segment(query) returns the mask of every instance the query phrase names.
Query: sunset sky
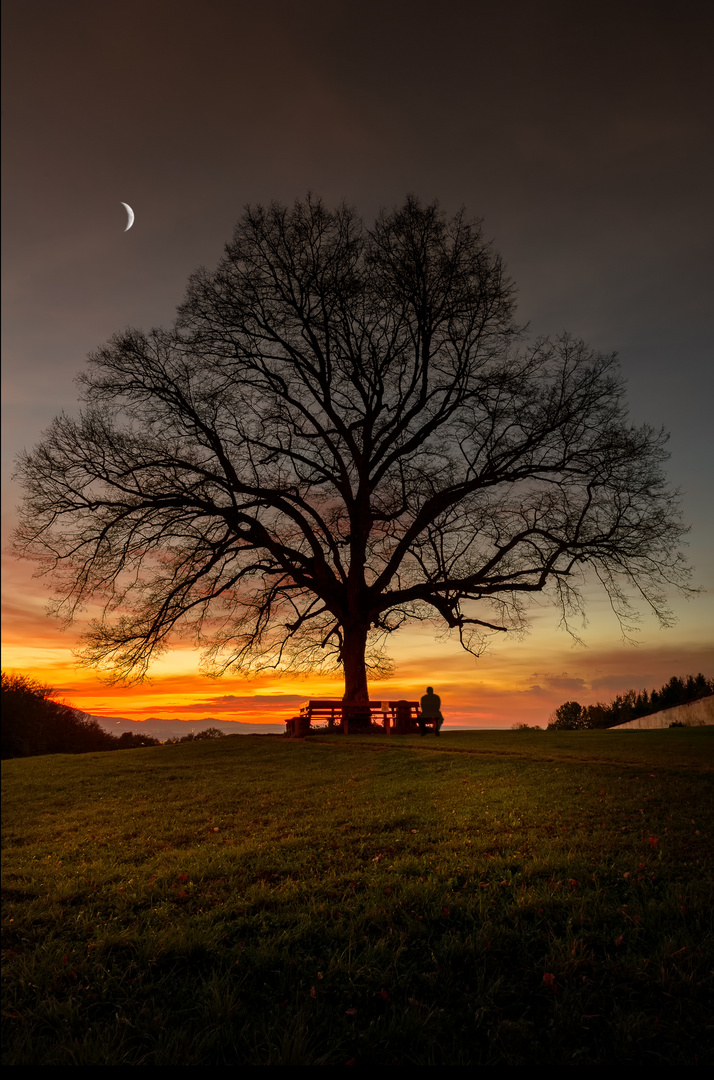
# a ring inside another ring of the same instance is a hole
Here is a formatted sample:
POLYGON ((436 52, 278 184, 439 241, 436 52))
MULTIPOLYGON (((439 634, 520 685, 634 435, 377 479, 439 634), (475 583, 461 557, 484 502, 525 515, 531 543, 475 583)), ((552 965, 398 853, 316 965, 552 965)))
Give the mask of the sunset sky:
POLYGON ((618 351, 628 385, 632 418, 671 431, 669 477, 682 490, 694 584, 704 591, 692 600, 671 597, 679 623, 668 630, 643 617, 637 645, 625 644, 605 597, 593 590, 582 645, 574 646, 545 600, 534 604, 530 635, 519 641, 499 637, 479 661, 421 627, 392 637, 395 675, 371 688, 373 698, 419 697, 428 681, 441 694, 447 722, 507 727, 516 722, 543 723, 563 700, 608 700, 622 689, 658 686, 674 674, 714 673, 714 373, 714 78, 714 8, 709 0, 589 2, 410 0, 304 0, 6 0, 3 6, 4 116, 3 666, 57 686, 66 700, 97 716, 280 720, 307 696, 342 696, 340 677, 207 679, 198 672, 198 655, 179 642, 141 687, 111 689, 73 660, 79 626, 61 630, 45 613, 47 586, 7 552, 19 491, 10 479, 16 453, 35 444, 56 412, 76 410, 75 378, 89 353, 117 330, 170 324, 192 270, 215 266, 246 203, 291 202, 312 190, 333 205, 345 198, 370 222, 380 207, 401 204, 408 192, 481 218, 519 289, 519 318, 534 336, 569 331, 604 352, 618 351), (137 219, 128 233, 122 201, 132 205, 137 219))

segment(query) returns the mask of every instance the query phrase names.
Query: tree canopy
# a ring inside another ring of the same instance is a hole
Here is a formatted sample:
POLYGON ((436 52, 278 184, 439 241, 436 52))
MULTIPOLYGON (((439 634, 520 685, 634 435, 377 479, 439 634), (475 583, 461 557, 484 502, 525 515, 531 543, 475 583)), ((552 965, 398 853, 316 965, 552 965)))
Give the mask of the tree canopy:
POLYGON ((667 621, 665 598, 669 586, 686 587, 687 571, 680 552, 681 518, 664 476, 665 434, 629 423, 618 361, 569 336, 528 343, 514 320, 515 289, 479 223, 409 197, 401 208, 382 213, 369 229, 346 204, 333 211, 310 196, 293 206, 247 207, 217 269, 195 272, 174 325, 168 329, 124 330, 91 356, 80 382, 84 405, 77 418, 61 415, 19 466, 26 494, 16 550, 36 560, 57 586, 57 611, 70 620, 89 599, 103 598, 103 616, 91 626, 82 656, 121 678, 140 678, 178 630, 205 647, 209 671, 344 667, 346 700, 367 699, 367 673, 385 670, 385 637, 411 619, 426 620, 457 634, 464 647, 477 655, 490 632, 524 628, 527 599, 548 590, 560 605, 566 625, 580 612, 585 575, 598 577, 624 627, 632 625, 634 595, 667 621))

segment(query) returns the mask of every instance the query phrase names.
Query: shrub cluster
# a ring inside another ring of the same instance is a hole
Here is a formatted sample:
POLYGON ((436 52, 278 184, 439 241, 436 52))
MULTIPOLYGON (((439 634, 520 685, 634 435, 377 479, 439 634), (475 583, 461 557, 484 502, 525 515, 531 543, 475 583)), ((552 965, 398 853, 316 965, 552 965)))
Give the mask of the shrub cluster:
POLYGON ((656 712, 702 698, 714 693, 714 679, 709 679, 700 673, 695 676, 690 675, 685 679, 674 676, 658 690, 652 692, 631 690, 616 696, 610 704, 581 705, 575 701, 566 702, 557 708, 549 720, 548 729, 571 730, 613 727, 656 712))
POLYGON ((225 733, 214 727, 210 727, 197 733, 191 732, 186 735, 181 737, 175 736, 165 740, 166 744, 175 744, 187 742, 201 741, 210 739, 223 738, 225 733))
POLYGON ((67 704, 56 700, 56 691, 24 675, 1 672, 2 719, 0 743, 0 754, 3 759, 57 753, 78 753, 131 748, 158 744, 159 740, 146 735, 127 732, 117 737, 104 731, 96 720, 67 704))

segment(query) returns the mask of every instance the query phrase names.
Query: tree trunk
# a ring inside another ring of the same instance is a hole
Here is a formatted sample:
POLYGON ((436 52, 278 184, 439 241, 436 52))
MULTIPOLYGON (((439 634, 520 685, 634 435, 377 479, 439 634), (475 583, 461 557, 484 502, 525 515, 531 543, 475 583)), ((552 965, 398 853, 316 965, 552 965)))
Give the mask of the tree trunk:
MULTIPOLYGON (((344 628, 343 661, 345 684, 344 702, 348 703, 369 702, 369 697, 365 659, 367 632, 367 626, 358 625, 344 628)), ((370 709, 350 708, 343 710, 343 721, 347 719, 350 731, 368 730, 370 723, 370 709)))

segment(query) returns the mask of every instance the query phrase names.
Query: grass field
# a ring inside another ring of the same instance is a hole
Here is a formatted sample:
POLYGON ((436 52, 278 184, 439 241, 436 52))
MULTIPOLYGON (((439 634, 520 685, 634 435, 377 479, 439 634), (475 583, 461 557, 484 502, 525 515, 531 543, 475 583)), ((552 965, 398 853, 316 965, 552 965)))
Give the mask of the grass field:
POLYGON ((4 763, 3 951, 4 1063, 16 1065, 445 1065, 637 1063, 706 1064, 714 1060, 712 909, 714 806, 714 728, 622 732, 443 732, 441 739, 317 736, 301 741, 256 735, 109 753, 14 760, 4 763))

